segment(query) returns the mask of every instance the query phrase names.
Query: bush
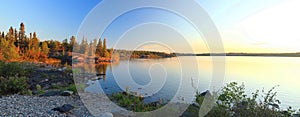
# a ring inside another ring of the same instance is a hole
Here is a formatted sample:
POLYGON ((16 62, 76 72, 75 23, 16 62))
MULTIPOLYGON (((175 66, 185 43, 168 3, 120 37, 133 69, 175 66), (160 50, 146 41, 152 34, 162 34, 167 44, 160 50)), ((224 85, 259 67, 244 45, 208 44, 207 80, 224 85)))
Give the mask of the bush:
POLYGON ((115 93, 109 96, 110 100, 114 101, 115 102, 120 106, 125 108, 129 110, 131 110, 135 112, 141 112, 152 111, 162 107, 164 105, 165 105, 162 101, 162 100, 159 102, 155 102, 147 104, 144 103, 144 99, 140 97, 137 97, 128 93, 124 92, 120 93, 115 93))
POLYGON ((3 78, 16 77, 20 77, 27 76, 31 71, 31 69, 30 68, 26 68, 25 64, 21 63, 13 62, 8 63, 2 62, 0 62, 0 76, 5 77, 3 78))
MULTIPOLYGON (((254 92, 251 96, 247 96, 245 93, 245 88, 244 84, 240 85, 239 84, 235 82, 231 82, 231 83, 226 84, 226 86, 222 88, 220 93, 213 93, 213 98, 216 94, 218 97, 216 104, 212 109, 207 115, 204 116, 209 117, 216 117, 220 116, 225 117, 276 117, 290 117, 294 115, 295 116, 296 111, 291 108, 291 107, 284 111, 280 110, 279 111, 279 106, 280 102, 276 97, 277 92, 274 91, 277 86, 272 87, 269 91, 265 91, 263 90, 254 92)), ((198 116, 199 108, 196 108, 191 105, 190 105, 183 116, 188 115, 194 115, 198 116)), ((201 96, 199 92, 196 95, 196 104, 197 102, 200 106, 205 96, 201 96)))
POLYGON ((0 77, 0 94, 2 95, 17 94, 17 93, 22 94, 26 94, 28 93, 28 89, 27 78, 25 77, 16 78, 18 77, 12 77, 6 78, 0 77))
POLYGON ((38 84, 36 85, 37 93, 38 94, 43 94, 44 92, 45 91, 41 89, 43 88, 38 84))

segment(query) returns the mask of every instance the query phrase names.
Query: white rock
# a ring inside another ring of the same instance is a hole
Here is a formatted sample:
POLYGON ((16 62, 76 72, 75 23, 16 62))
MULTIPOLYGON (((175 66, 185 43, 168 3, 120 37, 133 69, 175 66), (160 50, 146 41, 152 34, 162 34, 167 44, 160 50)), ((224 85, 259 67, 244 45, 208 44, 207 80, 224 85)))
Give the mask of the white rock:
POLYGON ((113 117, 113 114, 109 112, 105 112, 102 116, 103 117, 113 117))

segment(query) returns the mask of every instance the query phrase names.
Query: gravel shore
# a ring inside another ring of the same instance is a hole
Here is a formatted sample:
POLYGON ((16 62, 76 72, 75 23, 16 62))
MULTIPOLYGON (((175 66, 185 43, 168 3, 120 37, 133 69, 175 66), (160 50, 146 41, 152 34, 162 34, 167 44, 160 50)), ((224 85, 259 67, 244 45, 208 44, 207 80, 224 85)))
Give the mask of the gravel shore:
POLYGON ((45 97, 31 96, 14 95, 10 96, 3 96, 0 100, 0 116, 37 116, 41 117, 58 116, 63 116, 61 117, 68 116, 74 116, 78 117, 87 116, 91 116, 91 115, 88 110, 84 107, 83 103, 80 101, 79 96, 74 95, 66 97, 62 96, 55 96, 45 97), (57 111, 53 111, 52 109, 63 105, 65 104, 70 104, 74 106, 75 108, 74 110, 68 113, 61 113, 57 111))

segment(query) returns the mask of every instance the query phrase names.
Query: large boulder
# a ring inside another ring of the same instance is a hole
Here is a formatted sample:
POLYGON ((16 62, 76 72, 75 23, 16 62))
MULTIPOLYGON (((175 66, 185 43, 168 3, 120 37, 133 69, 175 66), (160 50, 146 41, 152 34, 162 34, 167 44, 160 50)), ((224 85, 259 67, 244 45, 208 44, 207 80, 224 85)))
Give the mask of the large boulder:
POLYGON ((67 113, 73 110, 74 108, 75 107, 69 104, 64 104, 63 106, 54 108, 51 110, 56 111, 58 111, 62 113, 67 113))
POLYGON ((73 93, 73 91, 64 91, 59 94, 62 96, 71 96, 73 93))
POLYGON ((59 96, 61 93, 61 91, 49 91, 45 93, 40 95, 40 97, 44 97, 55 96, 59 96))
POLYGON ((207 96, 212 96, 212 95, 209 90, 206 91, 201 93, 200 96, 204 96, 209 95, 207 96))
POLYGON ((101 117, 113 117, 113 114, 109 112, 105 112, 101 117))

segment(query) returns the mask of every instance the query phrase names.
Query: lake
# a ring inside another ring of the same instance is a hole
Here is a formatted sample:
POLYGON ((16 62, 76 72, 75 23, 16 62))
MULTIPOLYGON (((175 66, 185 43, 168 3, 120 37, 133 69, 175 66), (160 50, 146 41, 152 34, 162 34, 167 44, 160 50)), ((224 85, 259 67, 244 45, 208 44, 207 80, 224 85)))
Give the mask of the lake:
POLYGON ((300 109, 300 91, 296 90, 300 88, 300 73, 298 68, 300 67, 300 59, 296 57, 233 57, 235 56, 225 57, 225 73, 224 78, 218 78, 220 82, 216 84, 211 84, 213 73, 213 63, 211 57, 207 56, 189 57, 182 56, 182 57, 167 58, 161 59, 145 59, 121 60, 120 62, 107 65, 101 65, 96 67, 96 71, 99 73, 107 73, 102 79, 94 81, 88 81, 89 86, 85 90, 89 92, 98 93, 103 93, 102 90, 107 94, 111 94, 117 92, 121 92, 127 89, 132 92, 135 92, 144 96, 146 102, 158 101, 160 99, 168 100, 176 102, 181 101, 190 103, 194 98, 195 91, 205 92, 207 89, 218 91, 220 87, 227 83, 235 81, 239 83, 244 83, 246 92, 249 96, 253 92, 264 89, 267 91, 276 85, 280 85, 274 90, 278 92, 277 97, 281 102, 281 109, 285 109, 289 106, 291 106, 295 109, 300 109))

